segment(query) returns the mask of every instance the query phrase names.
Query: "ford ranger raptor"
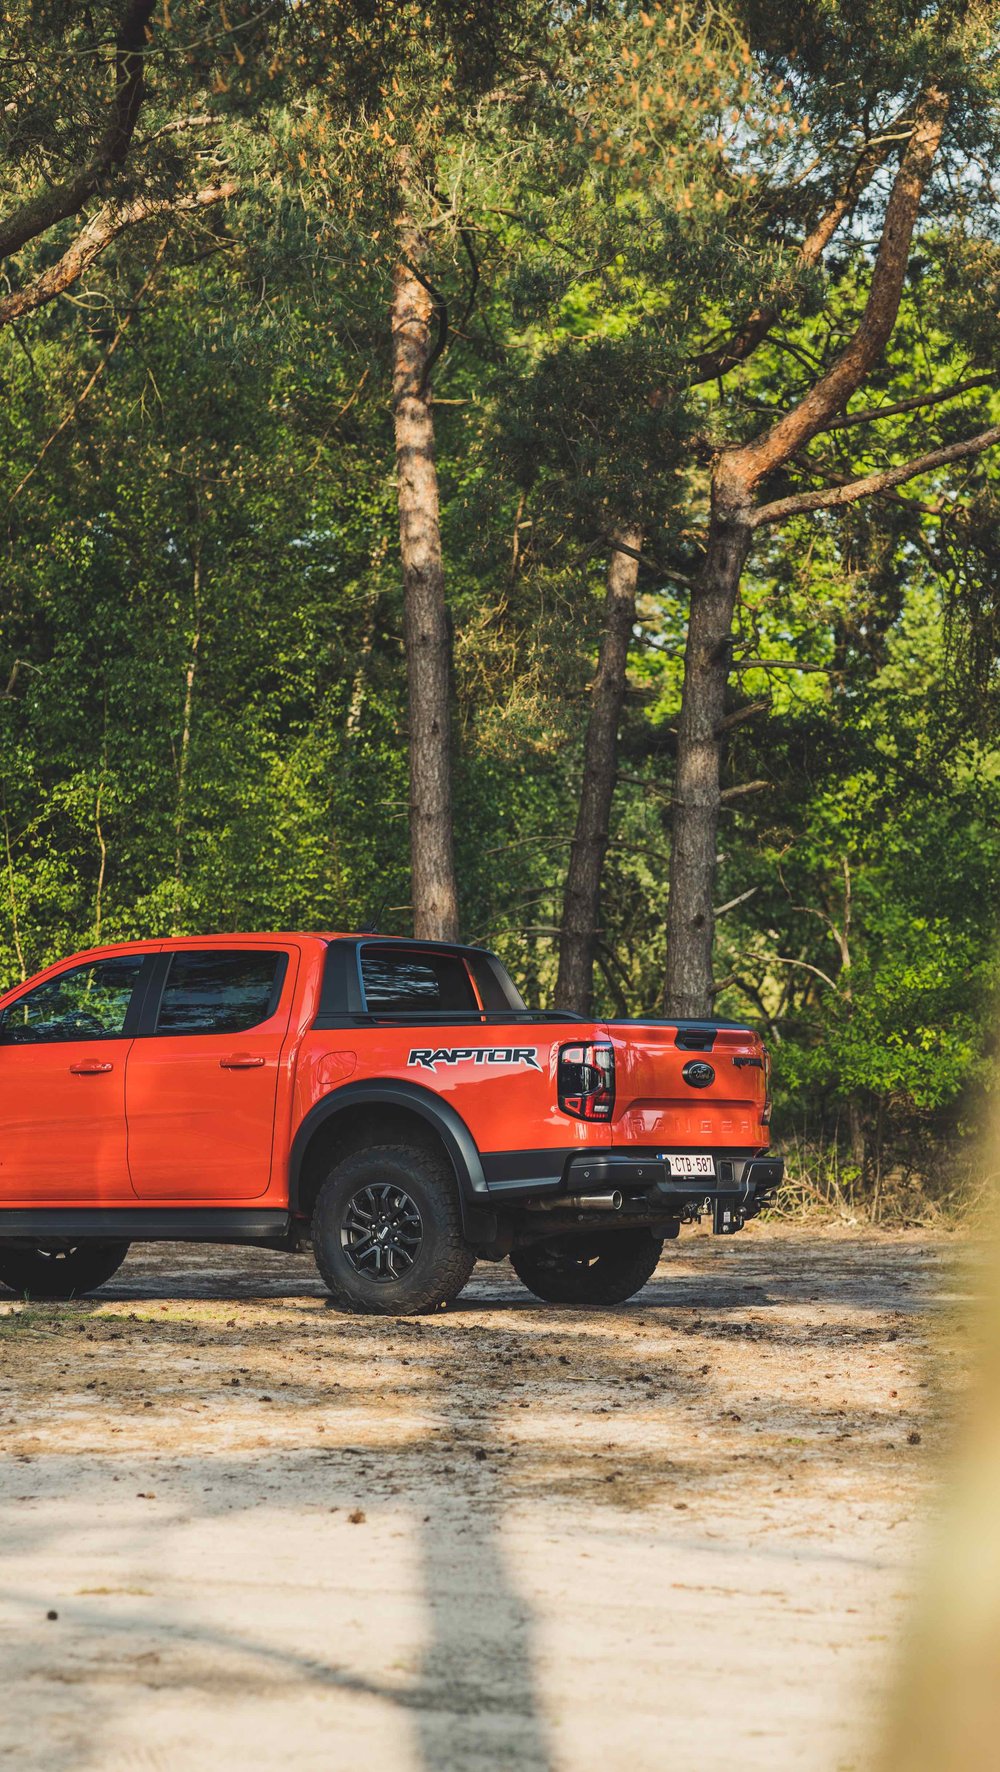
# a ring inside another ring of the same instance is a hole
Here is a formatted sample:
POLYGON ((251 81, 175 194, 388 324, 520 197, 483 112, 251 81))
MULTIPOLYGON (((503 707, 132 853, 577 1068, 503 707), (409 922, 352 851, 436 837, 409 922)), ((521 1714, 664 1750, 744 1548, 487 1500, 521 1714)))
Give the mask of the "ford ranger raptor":
POLYGON ((719 1235, 739 1230, 781 1180, 782 1162, 769 1154, 768 1059, 757 1033, 729 1020, 599 1020, 527 1009, 501 962, 486 949, 362 933, 233 935, 141 941, 74 954, 0 997, 0 1283, 24 1297, 67 1298, 97 1289, 119 1269, 131 1242, 166 1240, 312 1250, 332 1299, 345 1310, 393 1315, 432 1311, 459 1295, 477 1260, 509 1260, 525 1287, 545 1301, 582 1306, 619 1304, 642 1288, 682 1223, 708 1213, 719 1235))

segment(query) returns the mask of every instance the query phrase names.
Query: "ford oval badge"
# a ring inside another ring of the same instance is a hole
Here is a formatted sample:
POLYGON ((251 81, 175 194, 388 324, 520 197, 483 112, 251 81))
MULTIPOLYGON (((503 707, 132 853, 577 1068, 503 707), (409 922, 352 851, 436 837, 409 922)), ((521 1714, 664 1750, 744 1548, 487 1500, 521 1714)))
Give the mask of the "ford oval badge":
POLYGON ((715 1071, 712 1065, 700 1060, 692 1060, 685 1064, 682 1071, 683 1080, 694 1088, 706 1088, 715 1080, 715 1071))

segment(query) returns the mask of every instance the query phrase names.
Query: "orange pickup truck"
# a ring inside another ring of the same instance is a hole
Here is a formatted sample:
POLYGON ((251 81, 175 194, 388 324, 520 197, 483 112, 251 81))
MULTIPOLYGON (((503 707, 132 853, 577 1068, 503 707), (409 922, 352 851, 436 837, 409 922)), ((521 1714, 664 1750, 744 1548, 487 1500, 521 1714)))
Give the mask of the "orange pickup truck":
POLYGON ((132 1241, 164 1240, 255 1245, 292 1251, 311 1243, 321 1275, 338 1305, 353 1311, 398 1314, 432 1310, 459 1294, 477 1259, 510 1259, 523 1284, 545 1301, 587 1305, 620 1303, 644 1285, 681 1222, 709 1213, 719 1234, 737 1231, 781 1180, 782 1162, 768 1155, 768 1060, 751 1029, 726 1021, 597 1021, 527 1009, 501 962, 487 950, 359 933, 232 935, 135 942, 77 953, 0 997, 0 1284, 30 1297, 71 1297, 97 1288, 117 1271, 132 1241))

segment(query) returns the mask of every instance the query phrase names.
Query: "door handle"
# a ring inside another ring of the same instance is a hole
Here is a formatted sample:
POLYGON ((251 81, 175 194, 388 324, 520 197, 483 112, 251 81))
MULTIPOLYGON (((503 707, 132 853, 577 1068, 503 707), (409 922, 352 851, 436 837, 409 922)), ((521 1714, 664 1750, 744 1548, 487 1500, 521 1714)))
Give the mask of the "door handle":
POLYGON ((70 1065, 69 1069, 71 1073, 81 1075, 93 1075, 111 1072, 114 1067, 111 1061, 88 1060, 75 1063, 70 1065))
POLYGON ((265 1064, 265 1056, 237 1053, 227 1057, 220 1059, 220 1067, 232 1069, 245 1068, 259 1068, 265 1064))

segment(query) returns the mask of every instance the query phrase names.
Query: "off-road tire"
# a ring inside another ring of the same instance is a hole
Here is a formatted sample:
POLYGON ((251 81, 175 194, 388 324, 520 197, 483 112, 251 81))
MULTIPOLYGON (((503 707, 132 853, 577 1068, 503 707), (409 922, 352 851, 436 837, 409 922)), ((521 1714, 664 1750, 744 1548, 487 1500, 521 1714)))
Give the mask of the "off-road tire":
POLYGON ((21 1247, 0 1247, 0 1283, 22 1297, 39 1300, 67 1300, 90 1293, 106 1283, 120 1268, 130 1247, 128 1241, 96 1242, 87 1241, 76 1245, 21 1247))
POLYGON ((664 1242, 648 1230, 639 1228, 581 1236, 562 1236, 512 1252, 510 1262, 522 1284, 537 1297, 549 1303, 585 1306, 604 1306, 620 1304, 639 1292, 656 1270, 664 1242))
POLYGON ((333 1168, 318 1194, 310 1234, 318 1268, 336 1306, 348 1312, 392 1316, 430 1313, 456 1298, 469 1279, 476 1257, 463 1238, 460 1204, 454 1175, 444 1156, 406 1144, 367 1147, 348 1156, 333 1168), (367 1256, 376 1258, 375 1236, 350 1248, 350 1238, 356 1235, 356 1201, 386 1200, 390 1211, 402 1195, 419 1217, 419 1234, 413 1229, 413 1215, 404 1207, 402 1217, 409 1230, 409 1266, 398 1277, 358 1268, 367 1256))

